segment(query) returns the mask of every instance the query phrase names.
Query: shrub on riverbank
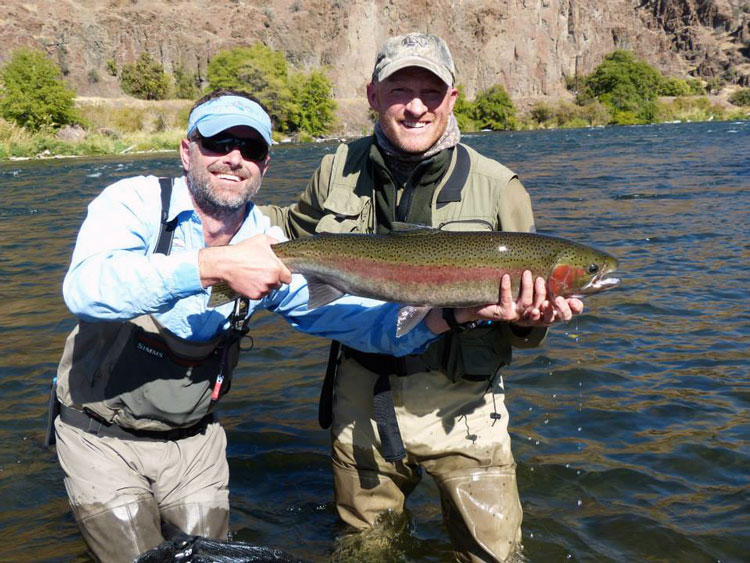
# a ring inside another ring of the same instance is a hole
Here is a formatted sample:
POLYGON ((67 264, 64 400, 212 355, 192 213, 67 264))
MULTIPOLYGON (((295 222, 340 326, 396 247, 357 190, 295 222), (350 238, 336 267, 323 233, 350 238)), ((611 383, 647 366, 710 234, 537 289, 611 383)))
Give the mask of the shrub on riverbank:
POLYGON ((518 127, 515 107, 511 99, 502 85, 497 84, 478 93, 473 101, 466 100, 462 85, 457 86, 459 93, 453 110, 460 129, 465 132, 476 131, 485 129, 494 130, 512 130, 518 127))
POLYGON ((644 61, 638 60, 632 52, 618 50, 605 57, 604 61, 590 74, 585 77, 582 88, 577 92, 576 103, 582 106, 597 100, 610 109, 613 124, 626 124, 649 123, 654 121, 656 107, 655 102, 664 81, 660 73, 644 61))
MULTIPOLYGON (((610 125, 613 121, 613 114, 609 107, 597 100, 582 106, 568 102, 559 102, 555 104, 539 103, 533 106, 531 110, 519 119, 519 129, 538 129, 593 127, 610 125)), ((665 97, 657 98, 653 103, 653 122, 691 122, 731 120, 750 120, 750 108, 744 110, 727 108, 705 96, 680 96, 675 98, 665 97)))
POLYGON ((75 92, 66 86, 62 79, 60 67, 40 51, 24 48, 19 48, 13 52, 9 60, 0 70, 0 116, 31 131, 38 131, 46 127, 55 128, 64 125, 78 122, 79 118, 75 111, 73 103, 75 92))
POLYGON ((85 156, 125 154, 139 152, 176 151, 185 133, 184 128, 166 130, 159 132, 147 132, 139 131, 113 136, 109 129, 99 132, 89 132, 76 141, 65 140, 48 131, 32 132, 0 118, 0 159, 61 156, 85 156))
POLYGON ((729 97, 729 101, 733 104, 737 106, 750 106, 750 88, 745 88, 735 92, 729 97))
POLYGON ((140 101, 123 99, 79 99, 76 104, 77 109, 90 132, 98 132, 105 131, 112 135, 119 135, 138 132, 155 133, 170 129, 180 129, 184 131, 187 126, 189 111, 193 104, 193 100, 140 101))
MULTIPOLYGON (((476 131, 479 129, 473 118, 473 103, 467 99, 464 90, 463 85, 458 84, 456 87, 458 91, 458 95, 453 109, 453 113, 457 121, 458 126, 461 131, 467 132, 476 131)), ((374 122, 377 118, 377 114, 370 112, 372 113, 371 117, 374 122)))
POLYGON ((481 129, 502 130, 512 130, 517 128, 516 111, 513 102, 502 85, 497 84, 479 93, 474 100, 473 118, 481 129))
POLYGON ((706 121, 726 119, 731 114, 717 104, 713 104, 704 96, 699 97, 677 97, 670 101, 660 101, 657 105, 653 121, 660 122, 685 121, 706 121))
POLYGON ((322 71, 303 73, 292 70, 283 54, 260 43, 247 47, 238 47, 220 52, 208 63, 207 76, 210 90, 224 88, 245 91, 256 97, 267 109, 274 123, 274 130, 289 133, 304 133, 315 136, 321 136, 330 132, 334 124, 336 104, 333 98, 333 86, 322 71))
POLYGON ((517 116, 513 103, 503 88, 499 84, 478 93, 473 101, 466 100, 461 86, 454 111, 462 131, 547 128, 566 128, 611 125, 630 125, 651 123, 661 121, 694 121, 704 119, 720 119, 727 113, 721 107, 712 105, 706 98, 694 98, 705 94, 705 89, 699 81, 664 76, 657 70, 628 51, 619 50, 609 54, 591 74, 568 81, 569 87, 576 90, 575 104, 563 101, 553 105, 537 102, 526 115, 517 116), (668 105, 658 100, 660 96, 671 96, 678 100, 668 105))
POLYGON ((707 87, 697 80, 663 76, 660 72, 628 51, 617 50, 610 54, 591 74, 570 82, 570 86, 576 90, 576 103, 583 108, 597 100, 609 110, 610 116, 608 124, 619 125, 643 124, 668 121, 700 121, 718 119, 748 119, 744 112, 732 111, 712 103, 705 96, 707 87), (665 101, 663 97, 673 97, 672 101, 665 101))
POLYGON ((120 83, 123 91, 137 98, 147 100, 159 100, 166 99, 170 93, 171 87, 171 81, 164 69, 163 65, 151 57, 147 52, 143 52, 135 63, 124 64, 120 74, 120 83))
POLYGON ((333 84, 322 72, 313 71, 302 81, 294 83, 292 89, 295 102, 292 121, 296 124, 299 131, 314 137, 321 137, 329 133, 335 120, 336 105, 332 97, 333 84))
POLYGON ((607 107, 600 103, 596 102, 581 106, 566 101, 562 101, 552 105, 542 102, 535 104, 529 112, 520 119, 519 128, 524 129, 575 128, 607 125, 611 120, 611 114, 607 107))

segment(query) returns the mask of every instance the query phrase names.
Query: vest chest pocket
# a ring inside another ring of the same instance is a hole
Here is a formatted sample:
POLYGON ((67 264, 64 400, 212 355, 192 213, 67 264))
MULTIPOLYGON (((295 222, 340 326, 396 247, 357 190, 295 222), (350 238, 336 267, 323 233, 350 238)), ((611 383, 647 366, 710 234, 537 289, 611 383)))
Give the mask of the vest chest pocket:
POLYGON ((429 347, 422 357, 430 367, 442 371, 453 383, 460 378, 466 378, 470 380, 485 380, 491 378, 501 366, 510 364, 512 355, 510 341, 504 337, 502 329, 499 324, 488 326, 480 326, 463 333, 449 333, 429 347))
POLYGON ((370 196, 357 196, 351 189, 343 188, 333 188, 323 205, 324 210, 328 213, 317 223, 316 232, 321 233, 346 233, 359 232, 364 233, 371 232, 372 218, 372 202, 370 196))
POLYGON ((496 230, 496 220, 488 216, 477 216, 471 218, 445 219, 437 223, 436 228, 447 231, 492 231, 496 230))

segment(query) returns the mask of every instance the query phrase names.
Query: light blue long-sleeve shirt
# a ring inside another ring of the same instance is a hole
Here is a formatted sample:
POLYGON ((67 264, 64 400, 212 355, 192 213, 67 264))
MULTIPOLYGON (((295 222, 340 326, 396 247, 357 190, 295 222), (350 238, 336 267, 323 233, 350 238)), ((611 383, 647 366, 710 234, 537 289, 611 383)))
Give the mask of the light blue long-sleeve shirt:
MULTIPOLYGON (((152 254, 159 236, 161 223, 161 193, 158 178, 141 176, 121 180, 107 187, 90 205, 78 236, 71 263, 63 284, 63 296, 70 311, 85 321, 121 321, 152 313, 160 323, 176 335, 189 340, 204 341, 227 329, 233 304, 229 303, 216 308, 208 308, 210 290, 201 286, 198 263, 198 251, 205 247, 201 219, 195 211, 184 177, 174 180, 168 219, 178 218, 170 255, 152 254)), ((308 289, 304 278, 294 274, 292 282, 260 299, 250 301, 249 316, 258 309, 266 309, 280 314, 294 327, 306 333, 338 340, 356 349, 399 356, 419 352, 436 337, 423 322, 401 338, 395 337, 398 306, 360 297, 346 296, 327 306, 307 311, 308 289)), ((245 221, 230 243, 235 243, 271 229, 270 220, 250 204, 245 221)))

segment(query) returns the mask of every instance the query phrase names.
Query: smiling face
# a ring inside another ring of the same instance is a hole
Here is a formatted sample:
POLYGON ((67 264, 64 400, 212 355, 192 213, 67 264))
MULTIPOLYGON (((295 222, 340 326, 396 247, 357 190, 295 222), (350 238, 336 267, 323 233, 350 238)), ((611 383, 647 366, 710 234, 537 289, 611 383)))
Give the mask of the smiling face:
POLYGON ((380 126, 383 132, 394 146, 406 153, 423 153, 435 144, 445 131, 447 124, 458 94, 456 89, 447 85, 439 78, 428 70, 417 67, 407 67, 391 75, 381 82, 370 83, 367 87, 368 100, 372 109, 378 113, 380 126))
MULTIPOLYGON (((196 206, 205 213, 216 218, 224 218, 232 215, 243 209, 259 190, 262 179, 268 167, 270 156, 261 161, 245 159, 236 145, 226 154, 216 153, 203 146, 200 140, 183 139, 180 149, 180 155, 187 178, 187 183, 196 206)), ((225 130, 223 134, 242 139, 252 138, 262 141, 261 136, 253 129, 243 125, 225 130)))

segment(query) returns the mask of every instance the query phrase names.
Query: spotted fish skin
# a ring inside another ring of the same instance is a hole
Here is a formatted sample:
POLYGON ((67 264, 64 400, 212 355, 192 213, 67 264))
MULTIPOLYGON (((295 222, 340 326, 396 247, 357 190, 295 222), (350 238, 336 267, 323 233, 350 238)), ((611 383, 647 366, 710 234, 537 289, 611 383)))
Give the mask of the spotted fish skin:
POLYGON ((585 295, 616 286, 620 281, 606 276, 618 267, 618 260, 606 252, 566 239, 533 233, 497 232, 460 232, 421 228, 416 230, 392 232, 386 235, 354 234, 323 234, 275 244, 272 250, 292 272, 304 275, 310 283, 324 283, 344 293, 416 306, 451 307, 465 307, 498 302, 500 281, 505 272, 510 274, 514 292, 518 291, 521 275, 525 269, 547 280, 548 291, 557 296, 585 295))

